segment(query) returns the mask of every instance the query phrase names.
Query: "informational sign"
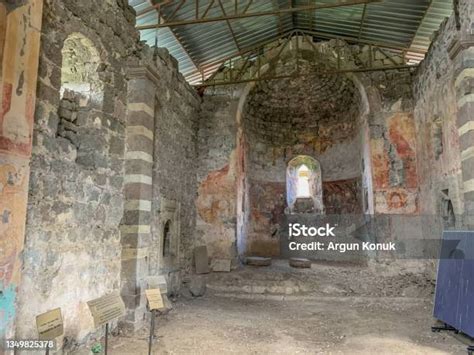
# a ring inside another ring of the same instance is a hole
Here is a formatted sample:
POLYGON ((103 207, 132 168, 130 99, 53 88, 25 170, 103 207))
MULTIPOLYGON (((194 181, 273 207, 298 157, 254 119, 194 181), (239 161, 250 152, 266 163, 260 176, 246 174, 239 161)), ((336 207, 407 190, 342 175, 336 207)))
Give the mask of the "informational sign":
POLYGON ((165 308, 163 300, 160 289, 148 289, 144 291, 148 302, 148 307, 150 311, 155 310, 157 310, 165 308))
POLYGON ((39 336, 39 340, 53 340, 58 337, 62 335, 64 330, 62 316, 60 307, 52 310, 45 313, 41 314, 36 317, 36 323, 39 336))
POLYGON ((94 319, 95 326, 98 327, 103 325, 111 321, 124 315, 125 313, 125 306, 121 297, 118 291, 112 293, 88 302, 87 303, 94 319))

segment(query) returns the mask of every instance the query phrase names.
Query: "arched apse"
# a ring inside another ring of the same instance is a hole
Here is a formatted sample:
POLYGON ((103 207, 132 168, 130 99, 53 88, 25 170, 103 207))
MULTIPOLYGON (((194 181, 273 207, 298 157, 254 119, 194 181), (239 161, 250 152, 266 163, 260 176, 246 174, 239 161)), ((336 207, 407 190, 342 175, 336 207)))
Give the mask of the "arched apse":
MULTIPOLYGON (((367 204, 374 205, 370 189, 371 181, 371 163, 367 120, 370 115, 371 99, 378 100, 377 93, 365 91, 370 85, 364 74, 328 74, 318 73, 313 64, 307 64, 315 59, 300 50, 299 66, 306 75, 272 81, 251 82, 241 88, 236 117, 237 129, 237 147, 238 155, 244 163, 237 181, 237 247, 239 255, 263 255, 274 256, 279 254, 278 237, 281 231, 280 222, 287 206, 286 176, 288 159, 302 155, 316 157, 325 173, 321 179, 321 212, 327 204, 327 213, 349 213, 362 212, 363 187, 367 190, 367 204)), ((286 68, 290 68, 295 59, 294 51, 290 48, 276 60, 265 63, 261 69, 261 73, 280 72, 286 68)), ((335 66, 336 61, 330 48, 323 48, 318 65, 330 68, 335 66)))

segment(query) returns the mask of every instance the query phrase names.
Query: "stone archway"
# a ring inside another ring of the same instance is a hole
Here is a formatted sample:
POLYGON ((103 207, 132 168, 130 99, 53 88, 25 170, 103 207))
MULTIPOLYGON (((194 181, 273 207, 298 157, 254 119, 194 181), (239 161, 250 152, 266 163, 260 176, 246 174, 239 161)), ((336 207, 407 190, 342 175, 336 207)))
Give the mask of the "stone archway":
MULTIPOLYGON (((352 209, 343 208, 344 213, 351 213, 361 210, 363 204, 360 196, 364 195, 368 213, 373 210, 372 175, 369 124, 372 102, 376 108, 381 106, 376 104, 380 99, 376 88, 372 87, 369 78, 360 73, 328 74, 320 73, 314 65, 309 65, 302 70, 307 70, 308 75, 276 81, 251 82, 239 88, 239 99, 236 115, 237 133, 236 146, 237 196, 236 200, 237 208, 236 242, 239 255, 257 254, 278 255, 277 237, 279 233, 279 215, 283 215, 286 204, 286 170, 289 157, 295 157, 302 155, 319 157, 321 152, 331 151, 330 142, 332 133, 325 130, 326 124, 308 123, 305 118, 299 117, 320 109, 326 113, 320 116, 324 119, 339 118, 338 134, 352 127, 353 143, 347 145, 342 149, 349 154, 339 154, 337 150, 323 158, 328 165, 336 156, 343 156, 348 162, 339 166, 352 165, 351 171, 343 172, 340 178, 337 171, 329 169, 328 181, 332 183, 328 188, 337 193, 342 191, 340 195, 332 199, 333 205, 338 205, 339 199, 346 196, 345 192, 348 188, 353 198, 350 202, 358 205, 352 209), (310 88, 303 92, 313 92, 321 98, 312 101, 310 110, 301 110, 302 105, 296 105, 283 100, 294 90, 298 91, 301 82, 306 80, 310 88), (248 119, 249 112, 248 107, 254 96, 259 96, 254 100, 271 109, 277 107, 275 113, 282 115, 281 107, 286 109, 282 122, 271 122, 275 115, 270 113, 248 119), (267 146, 263 148, 248 134, 252 132, 274 132, 275 136, 264 140, 267 146), (254 152, 260 148, 262 159, 258 160, 257 166, 268 165, 255 175, 255 170, 252 165, 256 158, 254 152), (251 181, 266 176, 277 176, 268 184, 255 184, 251 181), (282 94, 273 100, 269 100, 275 87, 281 87, 282 94), (274 141, 288 140, 288 144, 284 147, 275 146, 274 141), (265 234, 265 242, 256 241, 258 232, 265 234), (266 200, 275 200, 262 208, 251 203, 264 204, 266 200), (289 135, 281 137, 277 133, 286 130, 289 135), (343 111, 348 107, 353 107, 353 114, 343 111), (307 130, 313 130, 316 134, 308 135, 307 130), (255 233, 255 228, 262 230, 255 233)), ((277 72, 287 68, 285 61, 296 60, 290 44, 288 50, 275 60, 269 54, 260 68, 261 74, 277 72)), ((328 69, 336 67, 336 59, 331 49, 331 41, 321 44, 317 62, 328 69)), ((314 59, 313 52, 300 47, 299 58, 300 68, 314 59)), ((315 200, 318 213, 325 211, 322 197, 315 200)), ((345 69, 357 68, 356 64, 349 58, 347 63, 343 63, 345 69)), ((340 213, 334 207, 329 213, 340 213)))

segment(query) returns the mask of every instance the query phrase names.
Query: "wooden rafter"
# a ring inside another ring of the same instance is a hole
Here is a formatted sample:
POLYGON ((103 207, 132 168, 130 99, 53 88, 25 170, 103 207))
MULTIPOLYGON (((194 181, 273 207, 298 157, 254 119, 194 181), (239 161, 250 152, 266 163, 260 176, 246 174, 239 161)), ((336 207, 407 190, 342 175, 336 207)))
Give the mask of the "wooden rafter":
POLYGON ((228 14, 225 16, 207 17, 207 14, 214 3, 215 0, 211 0, 205 12, 201 18, 179 21, 170 21, 159 24, 153 24, 149 25, 137 26, 138 30, 143 30, 157 28, 200 24, 214 22, 254 17, 271 16, 276 16, 290 13, 293 14, 298 12, 311 11, 322 9, 366 4, 371 3, 380 2, 383 0, 340 0, 334 3, 329 3, 306 6, 293 6, 286 8, 282 8, 276 11, 247 12, 249 5, 250 7, 251 0, 249 2, 247 6, 243 12, 235 14, 228 14))
MULTIPOLYGON (((417 35, 420 28, 423 24, 424 20, 430 9, 433 3, 433 0, 430 0, 430 1, 418 25, 410 42, 410 43, 407 48, 407 51, 414 52, 411 48, 415 40, 417 35)), ((406 58, 405 59, 406 61, 406 58)))
MULTIPOLYGON (((197 70, 200 70, 200 68, 196 61, 194 59, 190 54, 185 47, 181 38, 175 32, 172 28, 169 28, 171 34, 172 34, 176 41, 180 46, 188 57, 194 66, 197 70)), ((163 15, 159 5, 158 6, 154 6, 152 5, 155 10, 156 8, 158 19, 159 17, 159 22, 160 22, 162 18, 164 22, 166 20, 163 15)), ((175 10, 174 14, 178 11, 180 6, 178 4, 178 8, 176 9, 175 10)))
POLYGON ((365 23, 367 11, 367 4, 365 4, 363 8, 363 12, 361 18, 359 30, 358 35, 358 40, 360 40, 362 35, 363 28, 365 23))
MULTIPOLYGON (((280 37, 283 33, 283 25, 282 16, 280 13, 278 16, 278 27, 279 35, 280 37)), ((281 9, 280 8, 278 0, 272 0, 272 2, 273 6, 277 9, 281 9)))
MULTIPOLYGON (((235 45, 239 52, 240 50, 241 52, 241 48, 238 42, 235 34, 233 30, 229 20, 226 20, 227 25, 230 33, 235 45)), ((221 0, 218 0, 219 5, 221 9, 223 16, 226 17, 227 15, 221 0)))

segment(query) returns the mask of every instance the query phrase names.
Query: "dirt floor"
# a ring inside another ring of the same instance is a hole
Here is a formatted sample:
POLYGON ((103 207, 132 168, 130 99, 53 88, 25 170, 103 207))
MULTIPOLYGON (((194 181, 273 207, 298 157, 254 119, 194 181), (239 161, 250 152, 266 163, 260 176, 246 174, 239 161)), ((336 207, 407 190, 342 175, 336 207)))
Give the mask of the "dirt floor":
MULTIPOLYGON (((434 323, 432 316, 432 284, 428 277, 415 275, 408 270, 402 273, 381 269, 379 277, 364 267, 350 266, 313 265, 311 270, 289 269, 284 262, 276 262, 270 269, 243 268, 230 273, 206 275, 208 287, 205 296, 195 298, 185 293, 179 298, 170 312, 157 318, 156 342, 153 349, 153 354, 431 354, 466 354, 466 345, 447 333, 432 333, 430 328, 434 323)), ((133 337, 117 336, 112 338, 109 354, 147 354, 147 328, 133 337)))

